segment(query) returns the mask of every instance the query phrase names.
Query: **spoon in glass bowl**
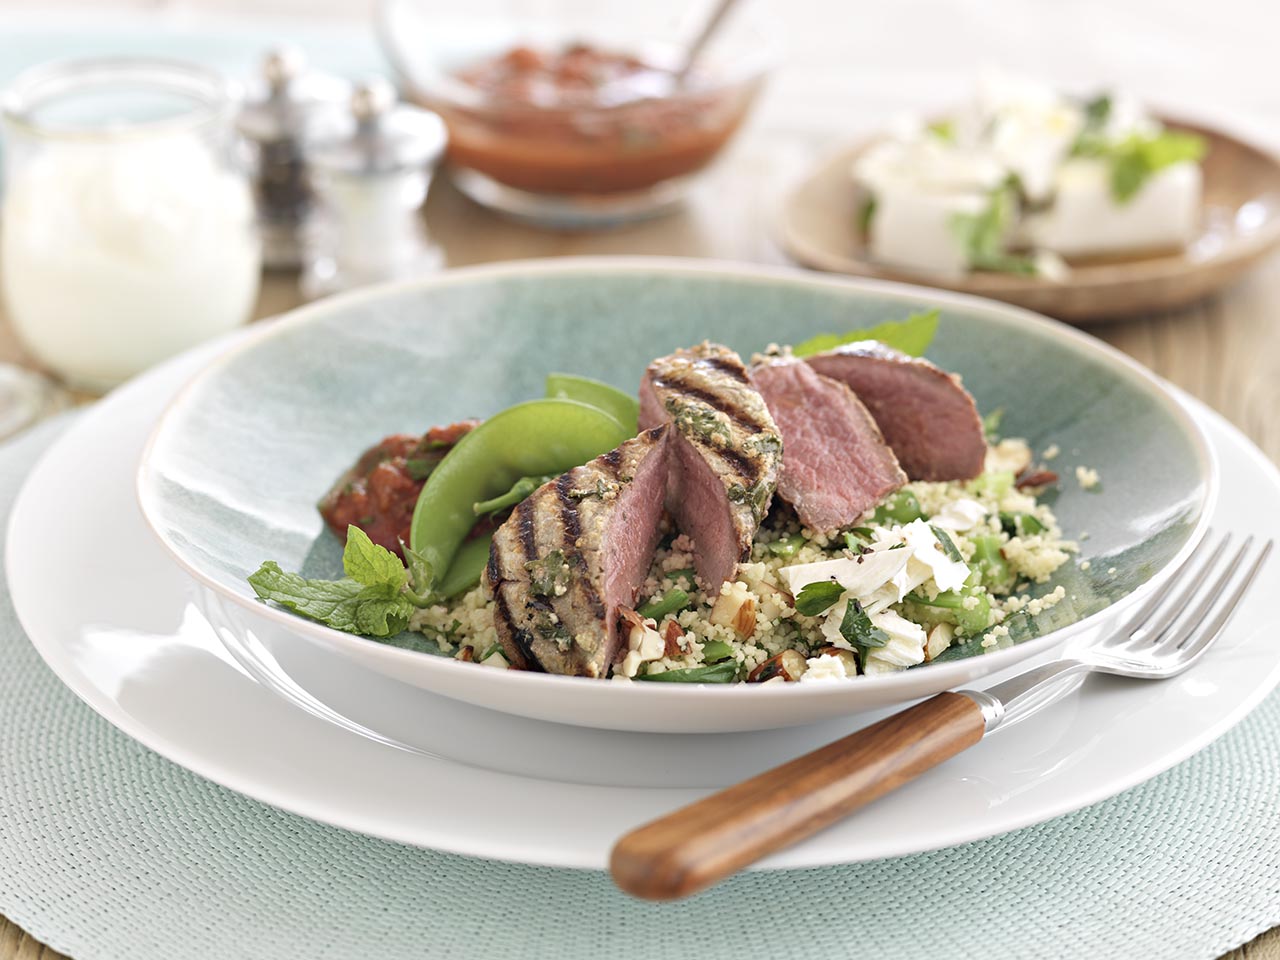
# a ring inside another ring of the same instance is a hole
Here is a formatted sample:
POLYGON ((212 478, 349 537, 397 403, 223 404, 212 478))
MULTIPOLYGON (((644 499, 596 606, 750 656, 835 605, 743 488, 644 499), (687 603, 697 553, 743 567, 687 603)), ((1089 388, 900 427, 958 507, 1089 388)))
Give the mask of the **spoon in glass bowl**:
POLYGON ((693 40, 688 44, 682 60, 673 72, 677 86, 682 86, 703 52, 727 18, 728 14, 736 5, 739 0, 716 0, 715 4, 693 40))

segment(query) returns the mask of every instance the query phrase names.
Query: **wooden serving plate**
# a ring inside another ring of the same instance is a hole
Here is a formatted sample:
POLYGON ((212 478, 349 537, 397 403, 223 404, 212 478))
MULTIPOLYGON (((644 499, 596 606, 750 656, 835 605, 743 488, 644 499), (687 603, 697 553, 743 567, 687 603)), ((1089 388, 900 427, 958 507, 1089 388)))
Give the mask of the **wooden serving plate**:
POLYGON ((1178 307, 1208 296, 1233 281, 1280 243, 1280 159, 1227 133, 1186 122, 1163 118, 1169 127, 1199 134, 1209 143, 1204 168, 1204 207, 1201 233, 1185 250, 1125 258, 1073 262, 1071 279, 1061 284, 1041 278, 982 272, 956 278, 900 270, 873 262, 856 227, 860 193, 850 176, 851 164, 870 145, 865 143, 830 157, 786 199, 780 223, 780 242, 791 257, 803 265, 821 270, 921 284, 1003 300, 1080 325, 1178 307))

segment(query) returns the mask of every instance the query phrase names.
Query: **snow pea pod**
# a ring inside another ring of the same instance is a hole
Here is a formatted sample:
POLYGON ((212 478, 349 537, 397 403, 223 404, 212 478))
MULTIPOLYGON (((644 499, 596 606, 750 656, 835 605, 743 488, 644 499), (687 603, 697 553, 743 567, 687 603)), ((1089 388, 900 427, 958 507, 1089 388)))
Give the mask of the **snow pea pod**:
POLYGON ((522 476, 557 475, 612 449, 633 436, 615 417, 596 407, 568 399, 541 399, 518 404, 490 417, 459 440, 430 475, 419 496, 411 522, 410 546, 429 563, 437 585, 448 579, 452 565, 476 520, 473 504, 505 494, 522 476))
POLYGON ((638 432, 638 421, 639 405, 636 398, 616 388, 597 380, 563 373, 550 373, 546 379, 546 397, 575 400, 599 408, 612 415, 630 432, 627 436, 635 436, 638 432))
POLYGON ((465 541, 457 552, 452 563, 444 576, 439 578, 435 592, 441 599, 448 600, 467 592, 479 584, 481 576, 489 558, 492 533, 472 540, 465 541))

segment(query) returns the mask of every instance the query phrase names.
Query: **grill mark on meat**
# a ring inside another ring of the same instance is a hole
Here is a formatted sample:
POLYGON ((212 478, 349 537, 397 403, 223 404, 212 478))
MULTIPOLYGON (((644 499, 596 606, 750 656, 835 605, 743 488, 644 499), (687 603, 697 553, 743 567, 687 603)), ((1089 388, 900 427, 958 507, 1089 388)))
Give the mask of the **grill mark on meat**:
MULTIPOLYGON (((580 590, 593 615, 602 619, 606 614, 605 606, 587 574, 587 565, 579 544, 582 532, 578 501, 570 495, 574 485, 574 474, 578 471, 572 471, 558 478, 555 483, 563 530, 562 541, 567 561, 577 574, 572 586, 580 590)), ((620 462, 621 456, 614 458, 620 462)), ((614 464, 615 473, 618 467, 614 464)))
POLYGON ((714 449, 715 454, 730 464, 735 475, 734 479, 742 481, 744 486, 754 486, 761 476, 763 465, 759 457, 750 457, 733 448, 724 447, 714 449))
POLYGON ((537 536, 537 520, 533 506, 533 498, 526 498, 517 505, 515 509, 522 550, 527 563, 538 559, 537 536))
POLYGON ((622 456, 620 449, 616 448, 598 458, 599 463, 607 467, 610 473, 617 476, 621 464, 622 456))
POLYGON ((581 535, 581 522, 576 501, 570 494, 574 486, 574 470, 560 476, 555 482, 563 527, 563 543, 566 553, 581 553, 577 543, 581 535))
POLYGON ((742 365, 729 358, 717 355, 700 358, 695 364, 709 366, 718 372, 746 384, 750 383, 749 375, 742 365))
POLYGON ((486 577, 489 583, 496 585, 502 583, 504 579, 498 559, 498 553, 491 544, 489 558, 486 567, 486 577))
POLYGON ((782 447, 777 425, 739 357, 726 347, 708 342, 654 360, 648 367, 640 391, 640 420, 648 427, 664 421, 674 423, 675 433, 666 508, 682 531, 695 540, 697 569, 712 591, 733 574, 737 563, 750 553, 750 545, 773 495, 781 465, 782 447))
POLYGON ((494 626, 513 664, 522 659, 544 672, 597 677, 605 677, 617 653, 619 638, 610 616, 620 603, 633 604, 636 589, 644 580, 658 539, 669 452, 666 424, 624 443, 617 454, 605 455, 549 481, 524 500, 496 532, 485 576, 486 593, 495 599, 494 626))
POLYGON ((774 429, 771 424, 763 424, 751 417, 749 413, 738 408, 726 397, 698 386, 687 383, 678 378, 654 378, 655 388, 674 390, 698 400, 716 412, 722 412, 735 424, 751 433, 758 433, 774 429))
POLYGON ((503 590, 500 588, 495 591, 495 619, 499 622, 497 631, 500 638, 509 637, 516 648, 515 651, 523 662, 516 665, 523 669, 538 672, 544 672, 531 647, 531 636, 516 623, 510 612, 503 590))

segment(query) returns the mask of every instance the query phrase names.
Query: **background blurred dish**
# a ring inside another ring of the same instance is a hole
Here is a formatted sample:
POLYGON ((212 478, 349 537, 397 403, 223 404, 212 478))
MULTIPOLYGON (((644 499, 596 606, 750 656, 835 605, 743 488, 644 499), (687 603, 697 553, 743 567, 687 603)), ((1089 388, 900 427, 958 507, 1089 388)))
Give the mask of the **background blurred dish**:
POLYGON ((805 722, 920 697, 972 680, 1099 626, 1109 604, 1126 601, 1199 538, 1214 494, 1217 471, 1200 430, 1150 373, 1090 338, 1010 307, 913 288, 825 279, 800 273, 657 259, 526 262, 478 269, 332 298, 254 332, 193 380, 162 419, 139 471, 139 495, 148 522, 184 569, 234 605, 398 680, 460 699, 540 719, 616 729, 663 731, 761 729, 805 722), (1025 437, 1038 450, 1057 443, 1064 453, 1054 467, 1067 475, 1054 509, 1068 536, 1082 536, 1088 571, 1065 565, 1044 590, 1063 585, 1069 599, 1034 619, 1019 643, 995 652, 846 684, 719 688, 613 683, 485 668, 334 631, 259 602, 245 579, 266 559, 310 577, 332 577, 341 570, 339 542, 326 531, 313 503, 358 452, 383 435, 490 413, 541 392, 545 373, 565 369, 633 391, 651 358, 711 336, 748 355, 772 341, 796 342, 816 333, 865 327, 934 305, 943 310, 939 332, 928 355, 946 369, 962 372, 982 411, 1005 408, 1004 434, 1025 437), (1106 494, 1084 492, 1071 474, 1077 464, 1100 470, 1106 494))
POLYGON ((1070 278, 1061 284, 1044 278, 988 272, 971 273, 960 278, 938 277, 885 267, 869 259, 857 226, 860 195, 850 176, 852 164, 868 143, 844 150, 818 167, 785 201, 779 226, 781 243, 789 255, 803 265, 826 271, 911 282, 998 299, 1080 324, 1180 306, 1202 298, 1230 283, 1280 243, 1280 159, 1223 131, 1162 117, 1170 128, 1198 133, 1209 143, 1204 162, 1204 210, 1202 232, 1189 248, 1181 252, 1073 263, 1070 278))
POLYGON ((457 6, 434 0, 381 0, 376 19, 380 41, 411 98, 441 114, 449 128, 452 175, 459 188, 473 200, 511 216, 561 228, 605 226, 658 213, 680 200, 691 177, 708 165, 735 134, 759 92, 770 58, 767 37, 747 10, 729 22, 683 85, 670 72, 680 61, 681 25, 669 15, 680 8, 647 4, 629 8, 565 2, 536 5, 536 12, 499 0, 457 6))

